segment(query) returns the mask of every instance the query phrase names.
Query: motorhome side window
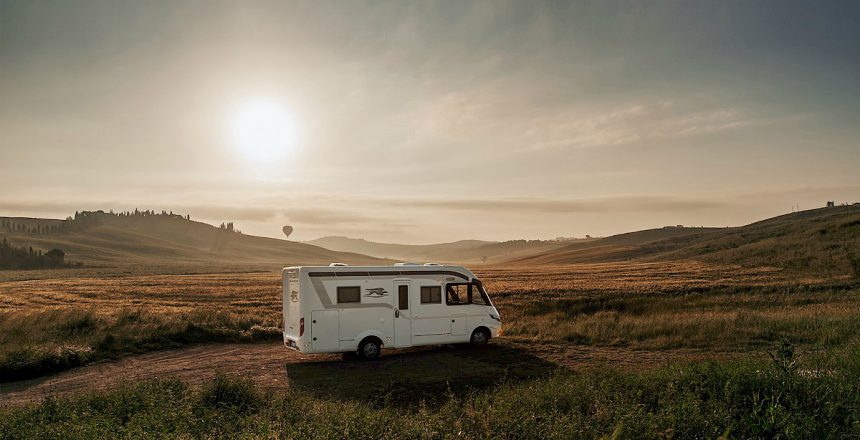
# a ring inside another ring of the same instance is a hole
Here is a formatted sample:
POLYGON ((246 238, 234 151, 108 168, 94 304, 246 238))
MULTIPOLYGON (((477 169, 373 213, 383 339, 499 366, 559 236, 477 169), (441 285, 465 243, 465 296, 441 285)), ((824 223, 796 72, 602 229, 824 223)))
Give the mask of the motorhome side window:
POLYGON ((361 301, 360 296, 360 287, 354 286, 347 287, 337 287, 337 304, 346 303, 358 303, 361 301))
POLYGON ((447 305, 462 305, 469 304, 470 288, 470 284, 448 284, 446 287, 446 301, 447 305))
POLYGON ((422 286, 420 290, 420 299, 422 304, 441 304, 441 286, 422 286))

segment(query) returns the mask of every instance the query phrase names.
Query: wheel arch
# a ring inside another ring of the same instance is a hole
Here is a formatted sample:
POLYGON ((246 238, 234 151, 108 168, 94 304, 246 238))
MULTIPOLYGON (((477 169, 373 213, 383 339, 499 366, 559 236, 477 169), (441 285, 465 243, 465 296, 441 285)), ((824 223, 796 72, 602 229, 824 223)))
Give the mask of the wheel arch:
POLYGON ((360 347, 362 343, 369 339, 374 340, 378 343, 380 347, 385 347, 385 340, 384 335, 377 331, 367 331, 359 334, 356 338, 356 350, 360 347))
POLYGON ((486 334, 488 342, 492 337, 492 331, 486 326, 482 324, 481 324, 474 327, 471 332, 469 332, 470 338, 472 333, 479 330, 485 333, 485 336, 486 334))

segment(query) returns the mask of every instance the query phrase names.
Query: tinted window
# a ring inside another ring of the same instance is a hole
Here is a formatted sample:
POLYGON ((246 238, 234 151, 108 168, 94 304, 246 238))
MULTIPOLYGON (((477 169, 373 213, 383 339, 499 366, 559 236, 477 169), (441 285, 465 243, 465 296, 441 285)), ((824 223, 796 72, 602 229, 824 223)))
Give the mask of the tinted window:
POLYGON ((426 304, 430 303, 441 304, 441 286, 422 286, 420 291, 421 301, 422 304, 426 304))
POLYGON ((470 284, 448 284, 446 288, 446 303, 449 305, 462 305, 469 304, 469 293, 470 284))
POLYGON ((489 299, 481 286, 477 284, 472 284, 472 291, 471 302, 474 304, 488 306, 490 305, 489 299))
POLYGON ((408 286, 404 285, 398 286, 398 290, 399 310, 409 310, 408 297, 408 286))
POLYGON ((340 303, 360 303, 360 287, 337 287, 337 301, 340 305, 340 303))

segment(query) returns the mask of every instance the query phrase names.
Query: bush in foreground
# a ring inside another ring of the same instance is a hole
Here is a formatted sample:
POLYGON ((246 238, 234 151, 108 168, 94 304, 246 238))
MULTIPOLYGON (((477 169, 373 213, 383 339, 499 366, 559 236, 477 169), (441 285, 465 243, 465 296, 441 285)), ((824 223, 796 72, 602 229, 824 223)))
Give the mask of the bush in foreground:
POLYGON ((508 382, 493 388, 458 395, 452 392, 433 406, 420 400, 407 405, 385 405, 366 400, 347 400, 336 396, 316 397, 293 390, 281 392, 263 391, 248 380, 220 376, 197 390, 177 380, 159 380, 120 388, 107 393, 60 400, 49 399, 31 407, 0 409, 0 438, 84 438, 109 437, 156 438, 171 437, 360 438, 592 438, 615 435, 622 438, 856 438, 860 433, 860 360, 857 352, 821 364, 829 367, 805 371, 792 361, 790 350, 782 350, 772 362, 703 363, 636 373, 611 370, 591 370, 577 373, 561 372, 543 379, 523 383, 508 382))

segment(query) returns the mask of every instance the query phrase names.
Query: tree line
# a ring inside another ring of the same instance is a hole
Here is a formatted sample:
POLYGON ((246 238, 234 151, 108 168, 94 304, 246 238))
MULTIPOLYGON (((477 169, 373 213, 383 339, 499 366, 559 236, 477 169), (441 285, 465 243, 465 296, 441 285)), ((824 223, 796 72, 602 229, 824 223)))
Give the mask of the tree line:
MULTIPOLYGON (((74 216, 68 216, 63 221, 49 220, 34 220, 21 221, 10 218, 0 219, 0 232, 36 235, 44 235, 79 230, 98 224, 100 220, 107 217, 124 218, 151 217, 164 217, 190 221, 190 214, 181 215, 164 209, 160 212, 153 210, 143 210, 135 209, 131 211, 124 211, 116 212, 112 210, 106 212, 102 210, 94 211, 76 211, 74 216)), ((219 229, 229 232, 241 233, 241 231, 235 228, 232 221, 220 224, 219 229)))
POLYGON ((190 215, 186 214, 187 215, 176 214, 172 211, 163 210, 159 213, 154 210, 144 210, 142 211, 136 208, 134 211, 125 211, 115 212, 113 209, 106 212, 102 210, 94 211, 76 211, 74 217, 67 217, 66 221, 84 221, 105 216, 122 217, 137 217, 160 216, 178 218, 190 221, 190 215))
POLYGON ((49 225, 31 225, 21 222, 16 222, 10 219, 3 219, 0 223, 0 229, 12 233, 12 232, 22 234, 39 234, 37 235, 49 234, 59 232, 62 230, 62 223, 49 225))
POLYGON ((23 221, 7 218, 0 220, 0 231, 19 234, 44 235, 79 230, 98 223, 101 218, 108 217, 139 217, 162 216, 176 218, 190 221, 190 215, 184 215, 176 214, 172 211, 163 210, 159 213, 154 210, 142 210, 136 209, 132 211, 115 212, 111 210, 107 212, 101 210, 95 211, 76 211, 74 216, 67 216, 63 221, 53 221, 49 224, 45 221, 36 220, 36 225, 33 220, 23 221))
POLYGON ((222 222, 219 227, 219 229, 229 232, 234 232, 240 234, 242 234, 240 230, 234 228, 234 226, 233 222, 228 222, 226 223, 222 222))
MULTIPOLYGON (((44 253, 40 250, 35 250, 31 247, 27 248, 13 246, 4 236, 2 242, 0 242, 0 269, 23 269, 52 268, 72 266, 72 264, 65 261, 65 252, 60 249, 52 249, 44 253)), ((80 266, 80 263, 76 263, 75 266, 80 266)))

